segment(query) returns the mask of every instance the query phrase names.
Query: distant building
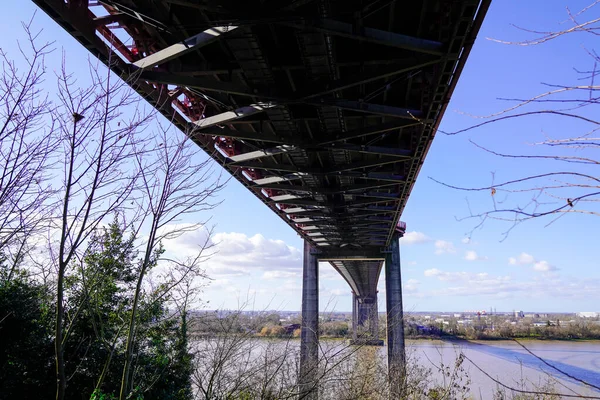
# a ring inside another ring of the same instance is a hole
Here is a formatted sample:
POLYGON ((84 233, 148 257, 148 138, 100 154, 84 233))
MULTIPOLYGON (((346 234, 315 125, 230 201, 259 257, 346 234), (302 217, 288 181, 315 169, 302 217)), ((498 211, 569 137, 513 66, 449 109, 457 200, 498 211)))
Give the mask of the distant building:
POLYGON ((600 314, 600 313, 596 312, 578 312, 577 315, 578 317, 583 318, 597 318, 600 314))
POLYGON ((454 313, 456 314, 453 314, 454 318, 462 318, 462 314, 458 313, 454 313))
POLYGON ((514 311, 514 317, 517 318, 524 318, 524 316, 525 316, 523 311, 514 311))

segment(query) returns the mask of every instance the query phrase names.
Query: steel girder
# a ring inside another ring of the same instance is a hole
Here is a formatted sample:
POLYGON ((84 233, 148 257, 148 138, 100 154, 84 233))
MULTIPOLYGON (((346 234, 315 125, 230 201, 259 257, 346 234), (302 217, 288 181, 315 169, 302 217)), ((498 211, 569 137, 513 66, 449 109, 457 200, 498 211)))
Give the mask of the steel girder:
MULTIPOLYGON (((353 2, 326 2, 327 14, 312 2, 296 1, 292 3, 226 0, 217 5, 202 1, 167 0, 143 1, 124 0, 93 3, 81 0, 32 0, 103 62, 133 85, 134 89, 175 124, 305 239, 330 254, 352 247, 365 254, 376 254, 388 245, 489 5, 489 0, 476 0, 413 2, 394 9, 393 4, 367 12, 353 2), (323 227, 320 236, 303 229, 306 222, 323 227), (360 229, 351 232, 348 223, 360 229)), ((377 258, 371 262, 342 260, 331 261, 363 297, 377 285, 368 276, 378 277, 382 262, 377 258)))

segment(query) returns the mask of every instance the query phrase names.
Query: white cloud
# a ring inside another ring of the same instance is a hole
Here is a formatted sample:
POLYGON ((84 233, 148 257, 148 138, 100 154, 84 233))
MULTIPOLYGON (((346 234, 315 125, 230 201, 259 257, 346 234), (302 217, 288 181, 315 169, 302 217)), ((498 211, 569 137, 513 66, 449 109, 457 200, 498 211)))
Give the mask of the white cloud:
POLYGON ((517 257, 509 257, 509 265, 533 265, 533 270, 540 272, 547 272, 559 270, 557 267, 550 264, 544 260, 536 260, 532 255, 523 252, 517 257))
POLYGON ((438 269, 434 268, 432 269, 428 269, 424 271, 424 275, 428 277, 433 276, 435 276, 441 273, 442 271, 438 269))
POLYGON ((436 268, 424 270, 424 276, 429 277, 435 277, 441 281, 453 281, 476 282, 486 282, 491 279, 495 281, 500 280, 504 281, 506 280, 510 280, 509 276, 491 278, 488 273, 483 272, 479 273, 475 273, 460 271, 443 271, 436 268))
POLYGON ((299 272, 287 271, 280 271, 277 270, 273 271, 265 271, 263 274, 262 279, 269 280, 277 279, 281 279, 294 278, 299 276, 299 272))
POLYGON ((551 265, 546 261, 539 261, 541 262, 536 262, 533 267, 534 271, 547 272, 554 271, 558 269, 558 268, 552 265, 551 265))
POLYGON ((404 284, 404 288, 405 292, 410 293, 412 293, 417 292, 420 284, 420 281, 419 281, 415 279, 410 279, 404 284))
MULTIPOLYGON (((335 270, 328 263, 327 265, 323 267, 322 266, 318 267, 320 268, 319 273, 319 280, 322 281, 326 280, 331 281, 342 281, 344 280, 340 273, 335 270)), ((300 276, 299 273, 298 276, 300 276)))
POLYGON ((452 242, 447 241, 443 240, 437 240, 435 243, 435 254, 452 254, 456 253, 456 250, 452 242))
POLYGON ((548 274, 542 279, 525 280, 499 276, 487 276, 486 279, 477 278, 458 283, 450 284, 446 287, 421 294, 425 296, 486 296, 496 298, 513 298, 521 300, 528 298, 537 298, 551 296, 555 298, 575 298, 586 299, 597 298, 600 291, 600 279, 587 279, 560 277, 556 275, 548 274))
POLYGON ((222 291, 229 292, 234 292, 238 290, 235 287, 229 279, 217 279, 210 281, 208 287, 209 289, 222 291))
POLYGON ((329 291, 330 295, 335 296, 343 296, 348 295, 349 290, 345 290, 337 288, 336 289, 332 289, 329 291))
POLYGON ((510 257, 509 260, 509 264, 512 265, 527 265, 532 264, 535 262, 535 258, 531 255, 527 253, 523 252, 517 257, 510 257))
POLYGON ((481 261, 486 260, 489 258, 484 256, 479 256, 475 251, 469 250, 471 251, 466 251, 464 258, 465 260, 470 261, 481 261))
POLYGON ((471 242, 471 238, 470 237, 466 237, 464 238, 460 241, 464 244, 469 244, 471 242))
POLYGON ((201 247, 206 244, 212 246, 208 251, 212 256, 203 264, 209 277, 226 276, 237 276, 246 275, 255 270, 272 271, 272 275, 266 274, 264 279, 275 279, 296 277, 302 267, 302 252, 298 249, 285 243, 281 240, 268 239, 259 234, 252 236, 234 232, 216 234, 208 240, 206 228, 200 228, 187 231, 180 235, 163 241, 167 253, 171 257, 180 259, 196 255, 201 247))
POLYGON ((428 236, 421 232, 413 231, 409 232, 407 232, 399 241, 403 244, 419 244, 423 243, 430 242, 432 239, 428 237, 428 236))

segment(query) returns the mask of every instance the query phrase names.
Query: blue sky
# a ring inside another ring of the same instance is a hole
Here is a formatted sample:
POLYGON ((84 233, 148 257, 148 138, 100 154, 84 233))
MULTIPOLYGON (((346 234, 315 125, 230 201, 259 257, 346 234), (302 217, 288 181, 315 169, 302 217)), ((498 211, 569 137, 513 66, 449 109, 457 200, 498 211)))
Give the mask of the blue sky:
MULTIPOLYGON (((545 136, 567 137, 582 126, 560 118, 544 116, 526 118, 495 124, 454 136, 437 134, 402 218, 408 225, 409 234, 401 243, 405 309, 456 311, 483 309, 541 311, 569 311, 598 310, 600 285, 598 217, 580 214, 568 214, 548 226, 550 219, 533 220, 520 225, 504 237, 511 223, 490 221, 465 240, 477 221, 456 219, 469 215, 466 198, 475 212, 489 210, 492 206, 490 193, 466 193, 443 187, 428 177, 459 186, 478 187, 491 185, 491 173, 495 172, 497 181, 517 178, 556 168, 547 162, 503 159, 476 148, 469 139, 496 151, 519 154, 540 152, 529 144, 544 140, 545 136)), ((441 125, 443 132, 467 127, 479 121, 465 114, 488 115, 512 105, 497 98, 527 98, 548 90, 540 83, 573 84, 578 77, 574 69, 592 69, 593 63, 584 48, 593 48, 585 35, 570 35, 539 46, 519 46, 502 44, 485 38, 516 41, 532 38, 531 34, 515 28, 510 24, 538 30, 559 30, 568 26, 565 2, 536 0, 521 1, 495 0, 490 9, 441 125)), ((210 302, 209 307, 235 308, 251 299, 249 308, 298 310, 300 306, 302 240, 293 231, 236 181, 231 181, 221 195, 224 203, 216 209, 212 220, 217 226, 214 241, 219 243, 219 253, 205 265, 211 280, 202 297, 210 302)), ((33 26, 44 29, 43 36, 63 48, 69 69, 85 78, 88 53, 39 10, 33 26)), ((350 289, 331 267, 321 263, 321 309, 351 310, 350 289)), ((0 25, 1 47, 10 53, 17 51, 14 40, 23 39, 19 21, 29 20, 36 7, 30 2, 11 2, 0 25)), ((199 235, 189 234, 167 244, 173 252, 186 252, 198 239, 199 235)), ((57 51, 47 60, 50 68, 59 69, 61 52, 57 51)), ((571 10, 579 10, 591 1, 568 1, 571 10)), ((578 170, 598 176, 592 165, 578 170)), ((380 309, 384 309, 384 291, 380 290, 380 309)), ((590 10, 590 17, 597 17, 598 10, 590 10)), ((515 195, 508 201, 524 199, 515 195)))

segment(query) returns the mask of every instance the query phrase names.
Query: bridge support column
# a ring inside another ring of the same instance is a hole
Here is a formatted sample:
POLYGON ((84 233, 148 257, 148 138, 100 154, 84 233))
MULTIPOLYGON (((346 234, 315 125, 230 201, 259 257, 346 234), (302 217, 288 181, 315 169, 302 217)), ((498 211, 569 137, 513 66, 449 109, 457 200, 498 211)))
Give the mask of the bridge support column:
POLYGON ((303 274, 302 299, 302 314, 301 337, 300 359, 299 392, 300 398, 310 400, 316 400, 318 397, 318 343, 319 339, 318 332, 318 259, 315 253, 315 248, 305 240, 304 247, 303 274))
POLYGON ((351 344, 360 345, 370 345, 381 346, 383 345, 383 341, 379 339, 378 320, 378 314, 377 297, 373 298, 371 297, 361 298, 353 294, 353 318, 352 322, 353 334, 351 344))
POLYGON ((405 379, 406 369, 404 327, 403 314, 401 276, 401 269, 399 245, 399 240, 403 233, 398 231, 394 233, 385 262, 386 290, 387 322, 388 369, 389 374, 390 394, 390 398, 396 399, 402 398, 405 379))
POLYGON ((357 325, 358 319, 358 299, 355 293, 353 291, 352 294, 352 337, 354 342, 358 337, 358 323, 357 325))
MULTIPOLYGON (((373 339, 379 341, 379 323, 378 304, 378 300, 376 296, 371 306, 369 316, 369 324, 370 334, 373 339)), ((383 345, 383 341, 381 341, 381 345, 383 345)))

